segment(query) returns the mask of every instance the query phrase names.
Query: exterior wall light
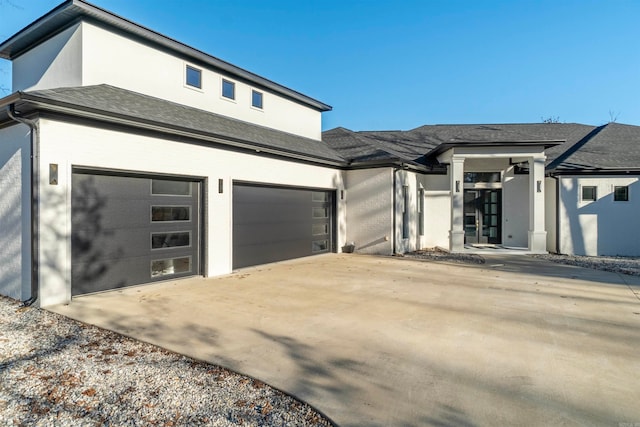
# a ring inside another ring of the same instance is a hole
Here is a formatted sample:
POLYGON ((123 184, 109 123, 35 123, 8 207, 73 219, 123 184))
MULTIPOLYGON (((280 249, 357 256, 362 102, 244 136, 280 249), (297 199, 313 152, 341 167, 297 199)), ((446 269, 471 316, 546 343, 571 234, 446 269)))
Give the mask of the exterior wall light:
POLYGON ((537 180, 537 191, 538 193, 542 192, 542 182, 541 180, 537 180))

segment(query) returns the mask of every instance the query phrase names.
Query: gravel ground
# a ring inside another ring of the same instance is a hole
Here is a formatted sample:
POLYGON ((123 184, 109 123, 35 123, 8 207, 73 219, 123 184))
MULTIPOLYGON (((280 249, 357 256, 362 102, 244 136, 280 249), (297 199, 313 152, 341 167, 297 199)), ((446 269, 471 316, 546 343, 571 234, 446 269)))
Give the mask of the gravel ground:
POLYGON ((554 262, 607 271, 632 275, 640 276, 640 257, 597 257, 575 256, 551 254, 545 255, 534 255, 534 257, 554 262))
MULTIPOLYGON (((598 257, 576 256, 553 254, 546 254, 544 255, 531 255, 534 257, 554 262, 607 271, 632 275, 640 276, 640 257, 598 257)), ((482 264, 486 262, 481 255, 473 254, 450 253, 437 248, 431 248, 403 254, 405 257, 438 261, 482 264)))
POLYGON ((261 382, 215 366, 195 360, 39 309, 21 307, 19 302, 0 296, 0 425, 5 426, 205 426, 332 426, 331 422, 305 404, 261 382))
POLYGON ((485 260, 482 256, 475 254, 470 254, 452 253, 436 248, 428 248, 404 254, 404 257, 438 261, 443 261, 459 263, 485 264, 485 260))

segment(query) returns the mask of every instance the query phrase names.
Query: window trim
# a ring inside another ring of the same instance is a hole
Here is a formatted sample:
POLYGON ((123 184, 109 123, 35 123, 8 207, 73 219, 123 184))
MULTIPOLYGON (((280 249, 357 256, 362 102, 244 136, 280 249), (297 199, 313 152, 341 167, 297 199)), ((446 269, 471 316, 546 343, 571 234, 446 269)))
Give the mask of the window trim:
POLYGON ((178 223, 190 223, 192 220, 192 210, 191 205, 179 205, 157 204, 151 204, 149 212, 150 212, 150 224, 156 224, 161 223, 159 224, 178 223), (165 208, 167 207, 176 208, 187 208, 188 212, 189 220, 166 220, 168 221, 160 220, 153 220, 153 208, 165 208))
POLYGON ((153 279, 160 277, 170 276, 174 276, 180 274, 185 274, 192 273, 194 265, 193 260, 191 255, 186 256, 178 256, 174 257, 166 258, 151 259, 149 264, 150 268, 150 277, 153 279), (160 272, 154 275, 153 272, 154 272, 153 267, 155 262, 180 260, 183 259, 188 259, 188 263, 189 269, 184 271, 169 273, 160 272))
POLYGON ((150 249, 153 253, 153 251, 159 251, 172 250, 179 249, 192 248, 193 245, 192 234, 191 230, 177 230, 175 231, 156 231, 150 232, 150 249), (175 246, 160 247, 154 248, 153 245, 153 239, 154 235, 169 234, 175 234, 179 233, 188 233, 189 245, 175 246))
POLYGON ((203 90, 203 71, 202 69, 189 64, 185 64, 184 73, 184 87, 191 89, 201 91, 203 90), (188 77, 189 73, 189 69, 199 72, 199 86, 193 85, 189 83, 188 77))
POLYGON ((251 89, 251 108, 261 111, 264 111, 264 92, 256 90, 257 89, 251 89), (260 105, 258 106, 254 104, 254 94, 259 94, 260 96, 260 105))
POLYGON ((630 196, 629 185, 614 185, 613 188, 613 201, 616 202, 627 202, 630 200, 630 196), (618 188, 624 188, 625 190, 625 198, 623 199, 617 199, 616 196, 616 189, 620 189, 618 188))
POLYGON ((598 197, 597 192, 597 186, 593 185, 584 185, 580 187, 580 201, 583 202, 590 202, 597 201, 598 197), (585 198, 584 195, 584 190, 586 189, 593 189, 593 198, 585 198))
POLYGON ((222 78, 221 81, 221 91, 220 93, 222 98, 226 100, 235 102, 236 100, 236 82, 226 78, 222 78), (232 97, 229 97, 225 95, 225 84, 228 84, 226 83, 230 84, 233 90, 232 97))

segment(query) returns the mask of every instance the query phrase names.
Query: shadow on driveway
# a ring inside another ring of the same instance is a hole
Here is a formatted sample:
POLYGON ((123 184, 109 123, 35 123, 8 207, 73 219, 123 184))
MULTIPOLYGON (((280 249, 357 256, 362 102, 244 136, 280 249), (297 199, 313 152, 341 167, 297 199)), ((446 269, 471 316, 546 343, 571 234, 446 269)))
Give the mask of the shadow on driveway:
POLYGON ((610 425, 640 421, 640 410, 633 392, 638 390, 637 375, 640 370, 640 302, 619 275, 554 264, 528 257, 492 257, 483 265, 459 265, 386 257, 332 254, 246 269, 224 278, 195 278, 75 298, 71 305, 52 307, 53 311, 248 374, 305 400, 343 426, 393 426, 572 425, 610 425))

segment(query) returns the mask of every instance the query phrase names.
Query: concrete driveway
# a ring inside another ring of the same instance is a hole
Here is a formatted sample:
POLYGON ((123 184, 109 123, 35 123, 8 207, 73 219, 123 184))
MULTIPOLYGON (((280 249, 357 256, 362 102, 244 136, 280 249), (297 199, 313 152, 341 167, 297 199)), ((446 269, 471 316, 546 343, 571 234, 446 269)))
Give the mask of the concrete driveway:
POLYGON ((52 307, 52 311, 256 377, 315 406, 341 426, 395 426, 596 425, 625 426, 640 422, 640 278, 559 265, 523 256, 488 257, 485 265, 458 265, 394 258, 341 254, 332 254, 247 269, 228 277, 177 281, 76 298, 71 305, 52 307))

